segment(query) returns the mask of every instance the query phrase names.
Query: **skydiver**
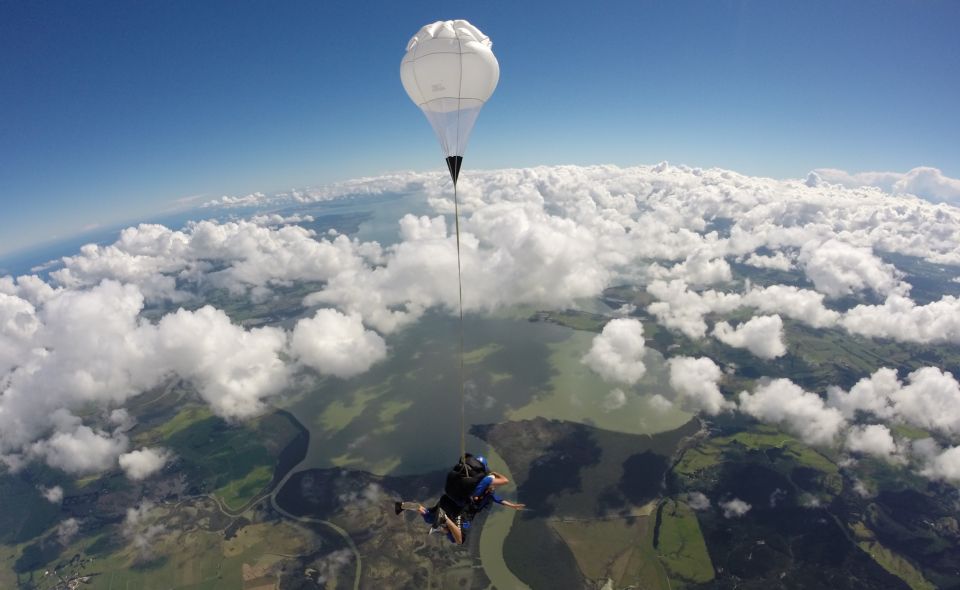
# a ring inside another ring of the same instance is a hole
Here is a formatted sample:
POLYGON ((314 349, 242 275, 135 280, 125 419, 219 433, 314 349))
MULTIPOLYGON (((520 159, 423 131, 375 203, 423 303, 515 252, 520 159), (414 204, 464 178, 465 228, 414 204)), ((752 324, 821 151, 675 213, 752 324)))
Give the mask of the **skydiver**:
POLYGON ((509 483, 509 479, 501 474, 489 470, 485 457, 466 454, 451 471, 448 475, 444 494, 434 507, 427 509, 418 503, 410 502, 395 502, 395 511, 398 515, 405 510, 416 510, 431 527, 431 532, 446 529, 448 539, 457 544, 463 544, 465 540, 465 532, 470 528, 471 522, 478 513, 492 503, 500 504, 520 511, 525 505, 504 500, 494 493, 496 488, 509 483))

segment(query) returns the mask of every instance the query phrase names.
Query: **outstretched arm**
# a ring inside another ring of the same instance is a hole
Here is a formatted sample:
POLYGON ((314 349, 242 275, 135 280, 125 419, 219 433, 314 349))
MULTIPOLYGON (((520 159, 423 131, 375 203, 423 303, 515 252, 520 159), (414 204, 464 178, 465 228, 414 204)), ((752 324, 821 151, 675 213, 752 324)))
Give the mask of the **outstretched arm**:
POLYGON ((494 478, 490 485, 496 486, 496 487, 505 485, 509 483, 509 479, 501 474, 492 470, 490 473, 494 478))
POLYGON ((519 503, 515 503, 507 500, 503 500, 499 503, 502 505, 519 511, 525 508, 525 504, 519 503))

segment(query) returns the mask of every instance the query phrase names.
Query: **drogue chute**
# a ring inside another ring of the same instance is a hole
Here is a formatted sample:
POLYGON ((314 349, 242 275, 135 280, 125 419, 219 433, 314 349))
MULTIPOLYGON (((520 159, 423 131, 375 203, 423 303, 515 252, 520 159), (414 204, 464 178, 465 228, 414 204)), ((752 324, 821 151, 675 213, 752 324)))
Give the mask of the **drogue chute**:
POLYGON ((424 113, 437 135, 452 178, 456 185, 467 143, 480 111, 495 89, 499 79, 499 64, 492 51, 492 41, 467 20, 436 21, 421 28, 409 41, 406 53, 401 63, 401 80, 409 97, 424 113))

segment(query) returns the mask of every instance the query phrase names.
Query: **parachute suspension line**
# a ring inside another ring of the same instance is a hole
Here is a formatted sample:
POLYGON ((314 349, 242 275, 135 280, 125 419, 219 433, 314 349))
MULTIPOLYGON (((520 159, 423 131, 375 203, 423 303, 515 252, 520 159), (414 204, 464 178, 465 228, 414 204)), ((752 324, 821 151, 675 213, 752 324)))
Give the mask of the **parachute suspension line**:
POLYGON ((461 410, 460 415, 460 454, 462 463, 466 468, 465 451, 465 379, 464 344, 463 299, 460 244, 459 212, 458 207, 457 184, 454 180, 455 220, 456 239, 457 249, 458 280, 459 298, 459 350, 461 410))
POLYGON ((456 161, 457 166, 453 176, 455 208, 455 224, 457 251, 459 303, 459 350, 461 407, 460 426, 460 453, 461 461, 469 476, 469 469, 466 465, 465 434, 465 382, 464 349, 463 297, 460 243, 459 212, 457 189, 457 182, 463 153, 459 144, 460 124, 460 114, 463 73, 463 53, 462 43, 459 37, 459 33, 455 28, 454 33, 458 43, 459 72, 457 106, 457 122, 456 151, 453 155, 461 157, 456 161))

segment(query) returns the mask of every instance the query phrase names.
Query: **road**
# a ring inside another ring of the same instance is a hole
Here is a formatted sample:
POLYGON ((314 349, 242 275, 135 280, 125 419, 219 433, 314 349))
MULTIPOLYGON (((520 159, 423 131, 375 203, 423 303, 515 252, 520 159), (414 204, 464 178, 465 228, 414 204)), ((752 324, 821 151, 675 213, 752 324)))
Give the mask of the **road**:
POLYGON ((219 498, 212 494, 209 495, 215 502, 219 510, 228 517, 235 518, 262 501, 269 496, 271 507, 286 518, 302 523, 319 524, 328 528, 338 534, 346 543, 354 554, 356 563, 353 588, 359 590, 362 570, 362 561, 360 553, 352 538, 344 529, 329 521, 316 518, 294 515, 281 508, 275 499, 277 493, 297 470, 298 464, 289 470, 282 480, 250 501, 240 509, 232 510, 225 506, 219 498))

